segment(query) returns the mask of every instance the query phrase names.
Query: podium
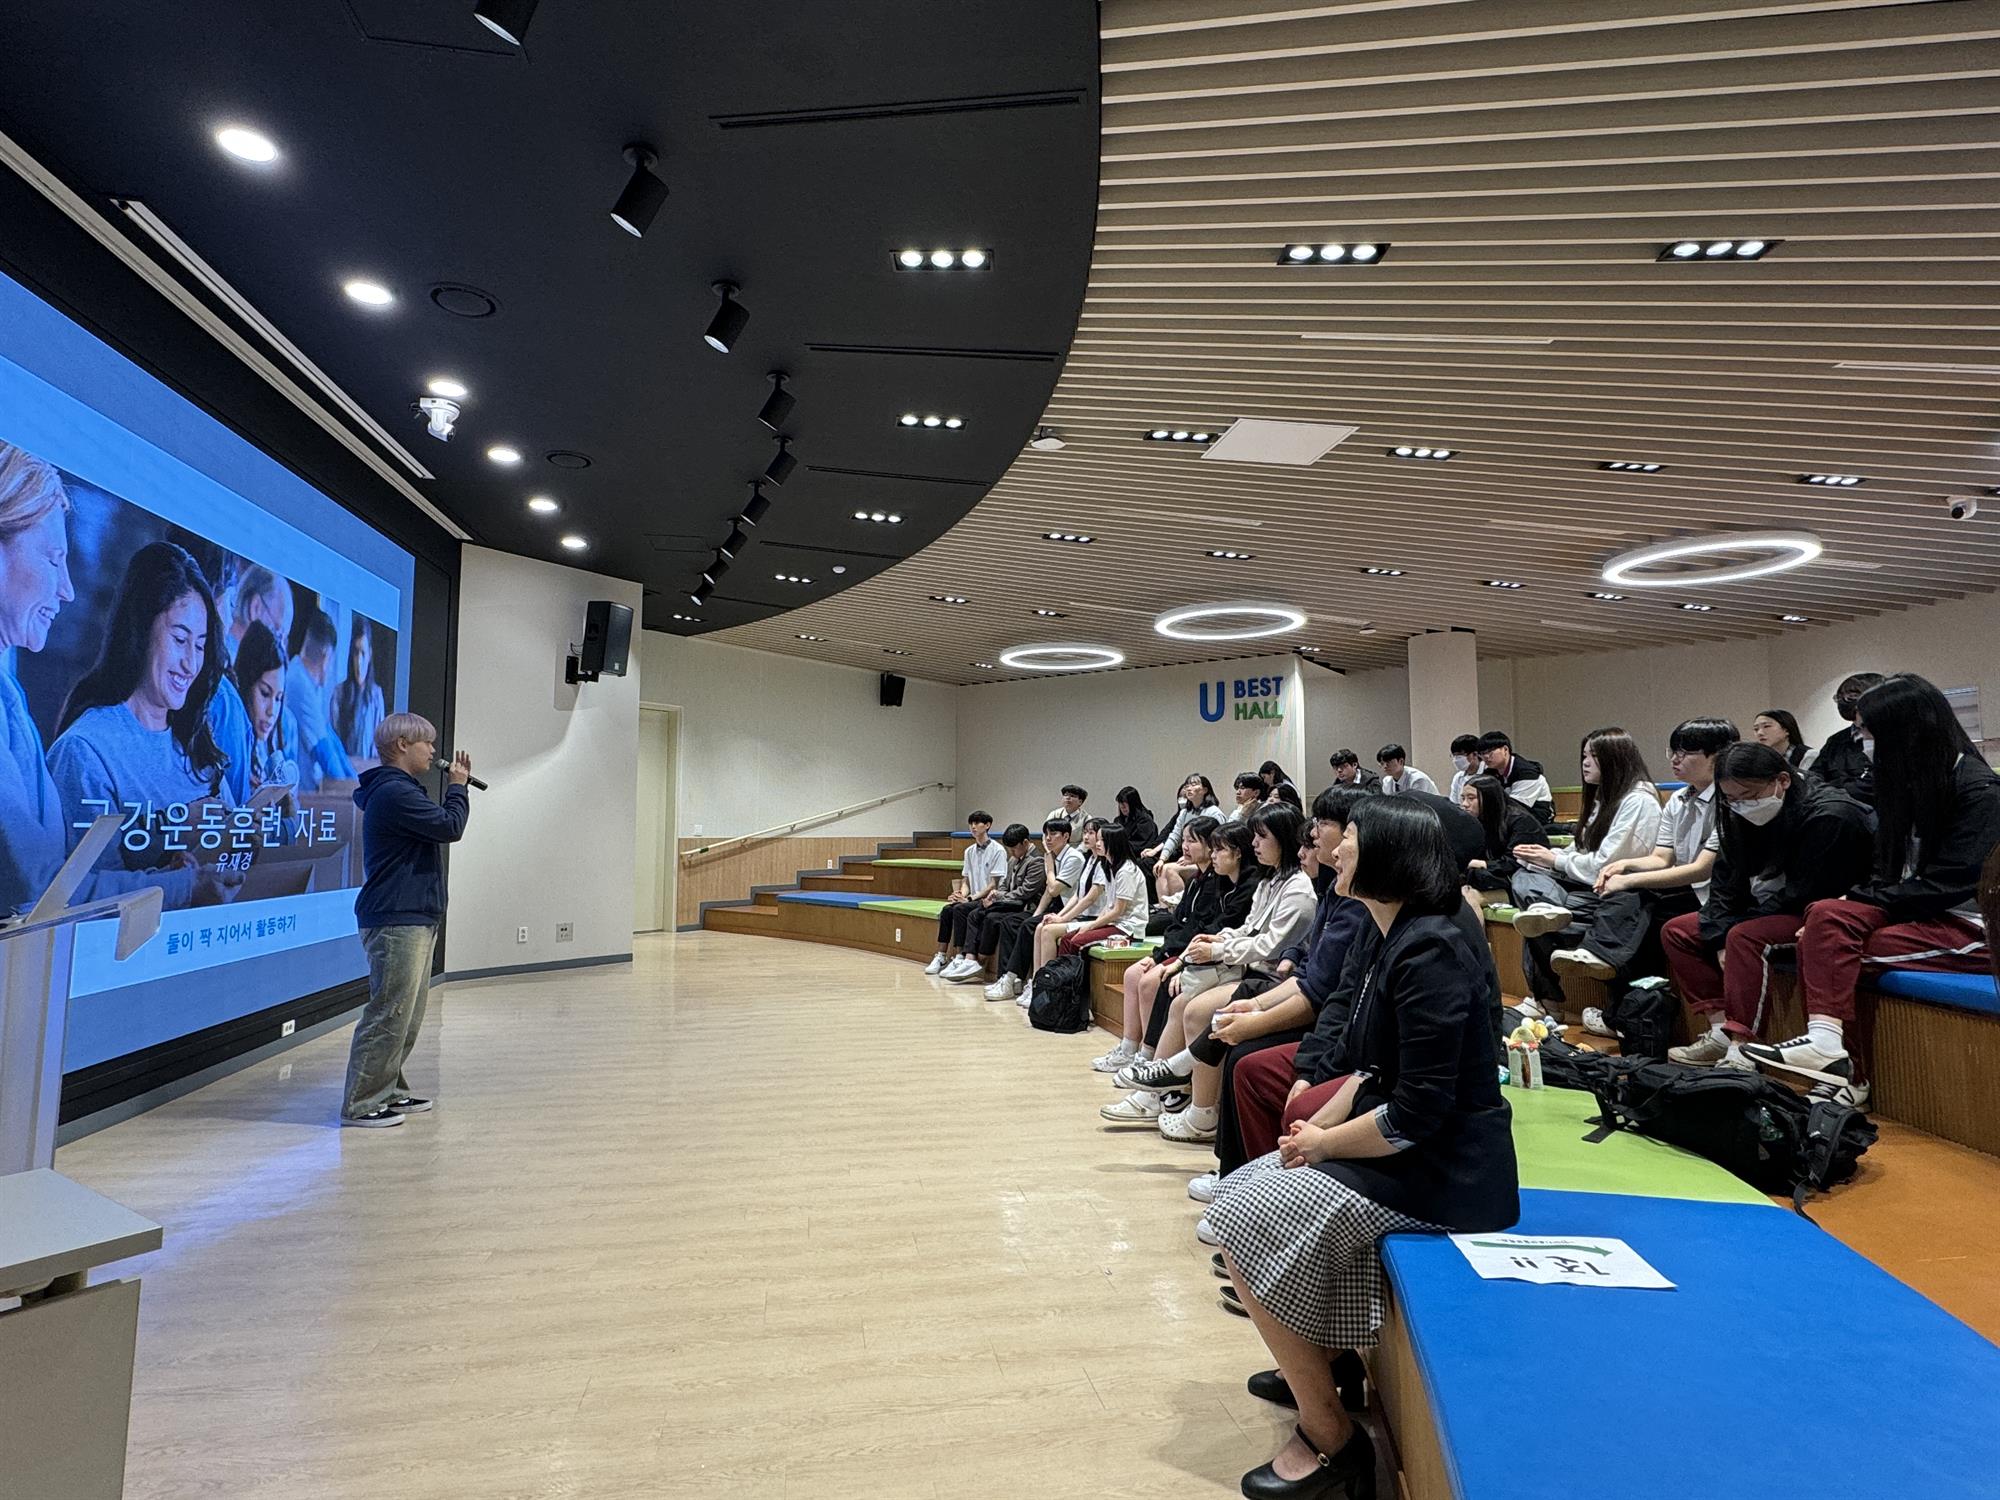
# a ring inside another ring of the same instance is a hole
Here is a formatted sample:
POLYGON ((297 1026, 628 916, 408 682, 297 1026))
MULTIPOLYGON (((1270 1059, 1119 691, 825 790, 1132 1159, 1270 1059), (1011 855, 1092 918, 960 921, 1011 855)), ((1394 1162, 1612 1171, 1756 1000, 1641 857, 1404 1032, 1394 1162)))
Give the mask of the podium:
POLYGON ((117 1500, 122 1495, 139 1301, 137 1280, 89 1283, 91 1269, 160 1247, 161 1227, 53 1171, 74 936, 80 922, 117 919, 116 957, 126 959, 158 931, 163 893, 156 887, 71 904, 120 828, 119 816, 97 818, 28 914, 0 922, 0 1491, 55 1500, 117 1500))

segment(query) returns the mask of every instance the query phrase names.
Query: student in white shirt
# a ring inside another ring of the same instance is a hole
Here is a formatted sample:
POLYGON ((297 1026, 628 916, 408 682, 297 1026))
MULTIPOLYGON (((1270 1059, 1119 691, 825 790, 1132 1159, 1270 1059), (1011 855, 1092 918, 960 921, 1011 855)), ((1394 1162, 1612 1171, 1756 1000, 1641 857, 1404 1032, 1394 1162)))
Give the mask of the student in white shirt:
POLYGON ((1541 764, 1515 753, 1508 735, 1503 731, 1493 730, 1481 735, 1479 742, 1479 752, 1487 772, 1500 780, 1509 797, 1527 807, 1546 825, 1554 821, 1553 791, 1544 774, 1541 764))
POLYGON ((1561 986, 1547 966, 1555 944, 1535 945, 1539 940, 1573 925, 1577 904, 1594 903, 1597 878, 1609 864, 1650 854, 1658 842, 1661 812, 1658 794, 1637 743, 1620 727, 1594 730, 1584 738, 1581 757, 1583 804, 1573 847, 1561 849, 1523 843, 1512 850, 1520 867, 1509 882, 1519 910, 1513 923, 1525 938, 1523 964, 1532 994, 1523 1011, 1536 1016, 1554 1008, 1561 998, 1561 986))
POLYGON ((1222 820, 1227 823, 1243 821, 1257 811, 1269 789, 1257 772, 1243 772, 1235 776, 1233 784, 1234 806, 1222 820))
POLYGON ((1484 772, 1484 762, 1480 750, 1480 736, 1473 734, 1460 734, 1449 743, 1454 772, 1451 780, 1449 796, 1453 802, 1463 804, 1461 794, 1466 781, 1484 772))
POLYGON ((1073 838, 1080 840, 1086 816, 1083 810, 1087 799, 1087 791, 1079 785, 1069 784, 1061 789, 1061 805, 1047 815, 1047 819, 1062 819, 1070 824, 1073 838))
POLYGON ((1378 752, 1376 758, 1382 778, 1379 790, 1384 794, 1417 791, 1437 795, 1437 785, 1427 774, 1407 764, 1407 752, 1403 746, 1393 742, 1383 746, 1378 752))
POLYGON ((1150 909, 1143 873, 1131 851, 1130 841, 1124 830, 1108 820, 1094 817, 1086 821, 1084 839, 1092 856, 1085 865, 1078 896, 1061 910, 1044 917, 1035 932, 1036 949, 1030 985, 1016 1001, 1025 1008, 1033 1005, 1032 974, 1057 956, 1081 953, 1094 943, 1109 941, 1133 942, 1144 936, 1150 909))
POLYGON ((989 837, 993 819, 984 809, 968 813, 967 826, 973 837, 962 858, 962 872, 939 916, 936 953, 924 973, 937 976, 963 949, 966 938, 966 925, 973 911, 980 906, 985 896, 999 885, 1006 873, 1008 856, 1003 846, 989 837))

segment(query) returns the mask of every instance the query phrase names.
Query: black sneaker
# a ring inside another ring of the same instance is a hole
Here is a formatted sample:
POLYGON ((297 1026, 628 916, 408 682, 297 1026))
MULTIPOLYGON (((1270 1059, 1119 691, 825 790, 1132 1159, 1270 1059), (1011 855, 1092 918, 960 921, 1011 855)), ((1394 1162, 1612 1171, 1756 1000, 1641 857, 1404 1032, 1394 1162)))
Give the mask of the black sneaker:
POLYGON ((433 1107, 433 1100, 414 1096, 401 1096, 388 1101, 386 1108, 398 1114, 417 1114, 431 1111, 433 1107))
POLYGON ((371 1112, 358 1116, 343 1116, 341 1122, 343 1126, 367 1128, 381 1128, 399 1126, 404 1122, 403 1115, 397 1112, 387 1104, 371 1112))
POLYGON ((1161 1105, 1161 1114, 1182 1112, 1192 1105, 1191 1095, 1185 1092, 1173 1090, 1158 1095, 1161 1105))
POLYGON ((1133 1087, 1144 1091, 1160 1093, 1184 1089, 1191 1080, 1191 1075, 1177 1074, 1167 1060, 1157 1058, 1132 1068, 1130 1076, 1133 1087))

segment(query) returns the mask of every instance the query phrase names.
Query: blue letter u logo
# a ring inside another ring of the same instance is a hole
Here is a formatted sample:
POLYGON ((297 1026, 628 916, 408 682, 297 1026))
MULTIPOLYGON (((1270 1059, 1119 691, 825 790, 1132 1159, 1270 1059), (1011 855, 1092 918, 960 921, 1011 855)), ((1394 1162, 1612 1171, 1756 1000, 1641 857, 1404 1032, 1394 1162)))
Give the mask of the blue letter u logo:
POLYGON ((1198 684, 1198 705, 1202 719, 1209 722, 1217 722, 1223 718, 1225 707, 1225 681, 1219 680, 1214 683, 1214 705, 1211 710, 1209 698, 1209 683, 1198 684))

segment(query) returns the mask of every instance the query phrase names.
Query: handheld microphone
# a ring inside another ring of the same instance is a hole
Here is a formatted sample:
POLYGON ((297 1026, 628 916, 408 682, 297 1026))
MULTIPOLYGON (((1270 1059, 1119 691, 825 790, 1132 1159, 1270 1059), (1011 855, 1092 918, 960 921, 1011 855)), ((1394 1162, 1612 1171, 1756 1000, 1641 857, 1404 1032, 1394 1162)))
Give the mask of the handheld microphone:
MULTIPOLYGON (((434 758, 433 769, 450 771, 452 763, 450 758, 441 755, 434 758)), ((468 784, 477 790, 489 790, 488 783, 475 776, 468 776, 468 784)))

